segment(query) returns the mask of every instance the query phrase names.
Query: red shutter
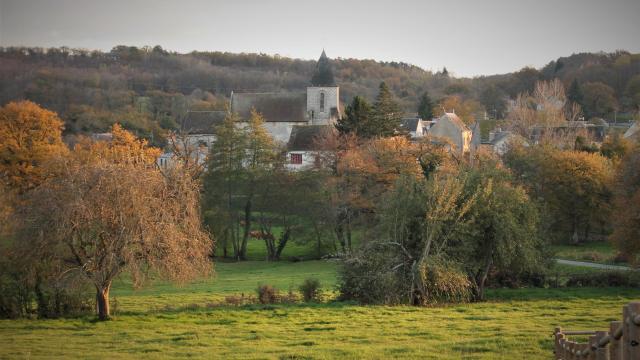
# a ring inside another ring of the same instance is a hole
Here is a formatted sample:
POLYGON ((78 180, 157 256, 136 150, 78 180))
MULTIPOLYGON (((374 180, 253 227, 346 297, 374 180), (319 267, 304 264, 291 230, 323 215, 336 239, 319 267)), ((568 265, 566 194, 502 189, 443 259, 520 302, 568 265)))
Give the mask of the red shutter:
POLYGON ((291 154, 291 164, 302 164, 302 154, 291 154))

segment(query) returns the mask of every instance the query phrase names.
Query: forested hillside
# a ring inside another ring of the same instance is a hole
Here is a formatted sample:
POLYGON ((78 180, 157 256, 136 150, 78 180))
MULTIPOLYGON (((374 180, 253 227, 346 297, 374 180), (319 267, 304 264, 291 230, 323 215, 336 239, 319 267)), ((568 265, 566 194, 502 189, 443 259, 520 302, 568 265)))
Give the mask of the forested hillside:
MULTIPOLYGON (((309 84, 315 64, 313 60, 302 60, 262 54, 236 54, 217 52, 198 52, 179 54, 163 50, 160 46, 143 48, 116 46, 109 52, 92 51, 64 48, 0 48, 0 106, 12 100, 28 99, 59 113, 66 124, 66 133, 105 131, 115 121, 143 136, 161 139, 165 129, 175 128, 178 120, 189 110, 223 109, 231 91, 301 91, 309 84)), ((478 113, 485 109, 490 117, 502 117, 506 110, 507 100, 524 91, 531 91, 536 81, 558 77, 564 84, 572 101, 580 102, 587 117, 612 117, 614 111, 625 113, 637 111, 640 100, 640 55, 620 51, 615 53, 577 54, 555 60, 541 69, 526 68, 514 73, 469 79, 452 77, 445 69, 435 73, 404 63, 337 58, 331 61, 344 104, 358 94, 370 100, 376 95, 380 81, 385 81, 406 112, 416 112, 420 98, 426 90, 435 102, 455 94, 464 100, 475 100, 482 106, 474 108, 478 113)))

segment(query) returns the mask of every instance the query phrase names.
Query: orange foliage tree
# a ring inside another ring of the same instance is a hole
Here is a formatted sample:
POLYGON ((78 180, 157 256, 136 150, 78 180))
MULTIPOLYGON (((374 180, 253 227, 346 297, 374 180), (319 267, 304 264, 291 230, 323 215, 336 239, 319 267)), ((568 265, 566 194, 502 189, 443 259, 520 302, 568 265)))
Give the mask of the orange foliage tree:
POLYGON ((0 109, 0 179, 6 187, 21 193, 33 188, 42 182, 47 172, 44 168, 50 159, 63 155, 68 151, 61 138, 64 125, 55 112, 49 111, 30 101, 22 101, 18 102, 10 102, 0 109))

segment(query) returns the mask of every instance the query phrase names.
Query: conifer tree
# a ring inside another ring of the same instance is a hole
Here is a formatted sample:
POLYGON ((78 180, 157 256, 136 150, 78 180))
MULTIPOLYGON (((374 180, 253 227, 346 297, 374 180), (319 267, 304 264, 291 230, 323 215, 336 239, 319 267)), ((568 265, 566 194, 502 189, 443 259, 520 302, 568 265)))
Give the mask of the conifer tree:
POLYGON ((428 120, 432 119, 434 115, 433 112, 433 103, 427 91, 425 91, 422 96, 421 95, 420 102, 418 108, 418 115, 424 120, 428 120))
POLYGON ((371 128, 371 122, 370 122, 372 111, 370 104, 363 98, 359 96, 355 96, 350 104, 345 109, 345 115, 337 121, 336 128, 341 134, 354 133, 361 137, 370 137, 374 131, 371 128))
POLYGON ((323 51, 316 65, 315 71, 312 77, 311 82, 313 86, 335 86, 335 82, 333 73, 330 62, 324 50, 323 51))
POLYGON ((391 92, 385 82, 381 82, 379 89, 379 93, 376 99, 373 110, 372 123, 373 136, 380 136, 385 137, 394 135, 396 131, 400 127, 402 114, 400 107, 394 98, 391 92))

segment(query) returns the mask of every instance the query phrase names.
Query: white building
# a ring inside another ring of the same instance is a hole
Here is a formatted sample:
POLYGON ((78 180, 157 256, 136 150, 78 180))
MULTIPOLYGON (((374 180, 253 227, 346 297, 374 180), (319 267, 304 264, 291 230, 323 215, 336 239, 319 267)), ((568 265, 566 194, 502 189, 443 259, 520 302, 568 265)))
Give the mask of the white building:
POLYGON ((440 138, 445 138, 451 141, 453 145, 455 145, 457 151, 464 154, 471 150, 472 131, 469 129, 455 113, 444 113, 429 130, 429 134, 433 137, 440 138))

